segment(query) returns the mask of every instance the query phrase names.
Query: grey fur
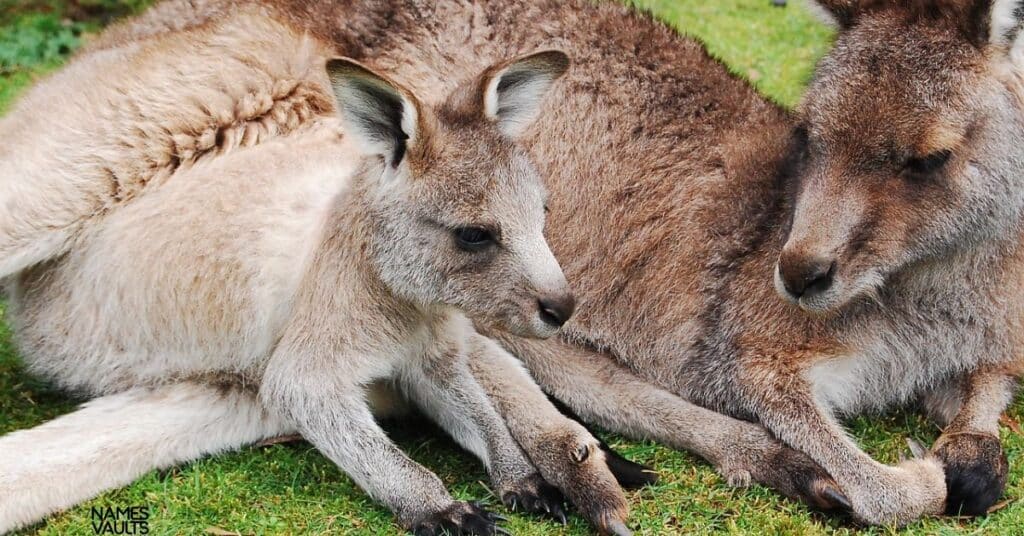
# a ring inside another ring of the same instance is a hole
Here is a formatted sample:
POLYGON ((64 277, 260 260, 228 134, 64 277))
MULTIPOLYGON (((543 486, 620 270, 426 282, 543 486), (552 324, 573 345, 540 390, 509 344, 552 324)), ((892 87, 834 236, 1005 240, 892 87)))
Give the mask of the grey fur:
MULTIPOLYGON (((19 347, 31 368, 65 386, 100 396, 99 401, 53 423, 0 438, 0 476, 12 486, 0 487, 0 504, 19 505, 16 511, 0 510, 0 532, 19 526, 153 469, 296 429, 407 526, 437 532, 444 522, 477 524, 472 531, 494 530, 493 516, 452 499, 437 477, 405 456, 375 423, 371 401, 391 408, 385 383, 416 404, 484 462, 500 495, 536 493, 544 482, 471 372, 466 359, 504 351, 491 344, 482 349, 469 319, 532 337, 550 337, 558 328, 541 318, 540 298, 568 296, 566 281, 543 238, 544 190, 538 174, 502 122, 535 118, 544 93, 569 65, 563 53, 549 51, 497 63, 442 98, 425 103, 404 88, 351 60, 333 59, 324 74, 325 47, 257 13, 245 11, 229 22, 156 38, 152 44, 84 57, 50 83, 39 85, 1 125, 13 132, 37 120, 23 109, 48 95, 65 95, 65 81, 89 75, 92 63, 132 65, 105 83, 156 87, 123 95, 132 105, 104 111, 71 99, 64 110, 65 121, 96 129, 95 117, 125 109, 140 112, 122 121, 156 161, 161 136, 174 137, 179 126, 220 120, 232 113, 250 117, 219 132, 174 142, 202 147, 189 155, 171 146, 166 175, 114 175, 134 155, 110 149, 120 143, 108 135, 82 138, 110 156, 99 175, 73 158, 52 167, 68 166, 79 180, 28 180, 41 165, 36 153, 6 154, 0 188, 7 208, 27 199, 22 212, 6 212, 0 246, 13 260, 3 265, 19 347), (152 406, 148 425, 181 435, 171 442, 162 434, 131 443, 112 433, 48 459, 33 459, 33 438, 63 445, 91 433, 97 407, 124 412, 152 406), (161 86, 183 87, 178 61, 190 62, 186 51, 199 55, 235 51, 216 66, 191 72, 187 87, 199 101, 195 108, 172 107, 162 128, 151 122, 162 105, 161 86), (499 242, 480 253, 460 251, 451 230, 467 224, 492 227, 499 242), (220 384, 242 389, 246 409, 233 419, 220 413, 231 400, 184 404, 165 392, 199 400, 216 393, 220 384), (72 469, 90 462, 98 477, 73 484, 49 477, 48 466, 72 469), (46 191, 67 202, 47 217, 33 211, 46 191), (544 86, 499 83, 505 71, 546 80, 544 86), (225 78, 251 89, 239 104, 223 93, 225 78), (515 109, 484 109, 499 85, 515 109), (281 92, 294 100, 286 114, 274 108, 281 92), (131 459, 130 471, 100 470, 131 459)), ((603 464, 586 473, 607 475, 608 522, 620 524, 626 513, 621 492, 603 464)), ((566 418, 534 425, 541 432, 572 428, 566 418)), ((584 432, 573 439, 594 443, 584 432)), ((524 375, 504 382, 530 382, 524 375)))

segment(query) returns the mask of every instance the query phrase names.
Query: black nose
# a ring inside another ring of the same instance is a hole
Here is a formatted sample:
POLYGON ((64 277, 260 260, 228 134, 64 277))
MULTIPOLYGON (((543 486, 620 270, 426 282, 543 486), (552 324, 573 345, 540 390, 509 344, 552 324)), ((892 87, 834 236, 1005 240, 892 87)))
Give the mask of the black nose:
POLYGON ((553 298, 542 298, 538 300, 539 314, 542 321, 554 327, 560 327, 566 323, 573 314, 575 307, 575 298, 570 294, 553 298))
POLYGON ((779 259, 779 268, 781 279, 786 290, 793 298, 810 297, 823 293, 832 286, 836 265, 835 261, 830 259, 810 258, 802 256, 788 255, 784 253, 779 259))

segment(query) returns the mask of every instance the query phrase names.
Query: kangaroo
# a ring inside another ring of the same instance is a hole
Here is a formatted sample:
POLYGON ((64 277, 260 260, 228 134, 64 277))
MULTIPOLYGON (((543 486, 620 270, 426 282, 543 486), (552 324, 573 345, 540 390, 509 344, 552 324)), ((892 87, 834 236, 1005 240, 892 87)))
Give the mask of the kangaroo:
POLYGON ((523 141, 550 181, 548 238, 577 294, 577 312, 556 340, 535 341, 487 330, 524 361, 542 387, 587 420, 626 434, 659 440, 704 455, 735 485, 755 479, 821 506, 848 507, 863 524, 902 524, 933 513, 981 514, 998 498, 1006 483, 1007 463, 998 441, 998 416, 1011 400, 1020 371, 1022 256, 1022 115, 1019 29, 1024 12, 1012 0, 836 0, 815 3, 839 28, 835 47, 819 65, 805 99, 792 115, 766 100, 707 55, 702 46, 618 5, 581 3, 500 1, 359 3, 267 2, 301 27, 417 88, 449 86, 458 73, 511 51, 555 45, 572 55, 578 67, 556 90, 544 122, 529 129, 523 141), (845 434, 840 418, 920 402, 944 429, 930 452, 915 445, 916 458, 888 467, 870 458, 845 434))
POLYGON ((823 505, 849 506, 858 522, 901 525, 937 512, 981 515, 1003 493, 1008 466, 998 440, 998 417, 1012 399, 1021 370, 1024 201, 1024 114, 1020 30, 1024 12, 1015 1, 833 1, 816 4, 839 28, 835 47, 821 62, 802 103, 792 115, 771 104, 708 57, 701 46, 614 6, 542 3, 516 8, 509 2, 480 2, 463 9, 405 9, 388 23, 404 29, 400 38, 381 37, 354 53, 372 65, 418 75, 431 58, 416 58, 414 50, 456 52, 469 33, 473 53, 558 44, 576 59, 578 67, 556 94, 551 119, 532 129, 525 145, 550 178, 549 240, 577 293, 577 313, 558 339, 535 341, 492 333, 525 362, 542 387, 589 421, 628 435, 650 438, 697 452, 713 462, 733 484, 755 479, 823 505), (930 452, 915 444, 915 458, 890 467, 871 459, 843 432, 839 418, 920 402, 944 429, 930 452), (465 34, 432 31, 443 23, 455 26, 452 12, 462 13, 465 34), (777 448, 771 436, 809 456, 812 465, 777 448), (524 38, 522 27, 539 29, 524 38), (819 477, 820 466, 835 482, 819 477))
POLYGON ((323 45, 266 17, 243 13, 228 22, 85 56, 27 97, 4 123, 7 133, 25 133, 40 119, 22 111, 57 95, 66 130, 42 147, 5 145, 3 182, 7 288, 19 348, 31 368, 65 388, 98 397, 80 409, 43 425, 0 437, 0 532, 8 531, 136 478, 142 473, 278 435, 299 432, 416 534, 496 534, 500 518, 480 506, 453 500, 437 477, 401 453, 373 419, 408 400, 486 465, 497 494, 511 507, 564 519, 561 494, 537 471, 544 471, 608 534, 626 534, 627 505, 597 441, 581 426, 559 415, 512 356, 474 331, 472 322, 530 337, 550 337, 573 314, 574 298, 543 236, 545 195, 539 174, 515 141, 538 115, 544 96, 569 66, 565 53, 549 50, 495 63, 446 94, 426 99, 351 59, 330 59, 323 45), (77 136, 83 146, 70 145, 47 165, 37 157, 77 136), (197 55, 220 60, 189 71, 197 55), (184 86, 195 100, 169 98, 184 86), (519 412, 506 424, 502 413, 519 412))
MULTIPOLYGON (((643 15, 612 3, 481 1, 329 3, 266 0, 260 6, 417 90, 452 88, 453 81, 509 52, 557 46, 574 57, 574 69, 554 88, 542 124, 533 125, 520 139, 547 179, 550 193, 546 235, 576 292, 576 313, 557 339, 534 341, 486 330, 524 362, 543 388, 592 424, 693 451, 713 463, 731 485, 757 481, 821 507, 849 507, 862 523, 903 523, 936 511, 980 514, 1002 493, 1008 468, 997 438, 997 417, 1012 397, 1020 367, 1014 351, 1021 322, 1019 258, 1020 96, 1018 29, 1022 12, 1004 0, 812 1, 839 29, 836 45, 820 65, 802 105, 792 114, 767 101, 694 42, 643 15), (858 449, 838 425, 839 418, 917 401, 946 429, 930 451, 895 468, 879 464, 858 449)), ((218 2, 167 3, 116 30, 96 51, 132 46, 237 4, 218 2)))

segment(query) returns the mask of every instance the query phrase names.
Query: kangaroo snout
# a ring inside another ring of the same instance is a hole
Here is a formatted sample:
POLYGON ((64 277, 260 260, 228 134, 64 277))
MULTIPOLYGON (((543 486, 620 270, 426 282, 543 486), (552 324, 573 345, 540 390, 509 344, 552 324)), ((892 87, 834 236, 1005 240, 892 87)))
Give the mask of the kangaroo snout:
POLYGON ((832 286, 837 265, 834 259, 826 257, 811 256, 798 251, 784 251, 779 258, 777 271, 787 298, 795 301, 804 298, 812 298, 825 292, 832 286))
POLYGON ((538 299, 539 316, 544 323, 554 328, 559 328, 565 324, 572 315, 575 309, 575 297, 569 292, 558 295, 553 295, 542 297, 538 299))

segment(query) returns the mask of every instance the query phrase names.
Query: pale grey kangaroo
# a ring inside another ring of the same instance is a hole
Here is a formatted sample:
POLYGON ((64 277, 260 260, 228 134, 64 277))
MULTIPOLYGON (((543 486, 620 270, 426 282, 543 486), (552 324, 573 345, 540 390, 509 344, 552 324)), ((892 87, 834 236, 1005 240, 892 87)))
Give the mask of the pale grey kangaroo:
POLYGON ((550 337, 572 315, 575 300, 542 234, 546 196, 540 177, 515 141, 537 116, 545 94, 569 66, 566 54, 551 50, 495 63, 443 95, 423 98, 350 59, 324 60, 329 53, 315 40, 266 17, 243 14, 228 22, 84 57, 28 95, 0 127, 8 135, 20 134, 57 113, 66 128, 38 145, 10 143, 0 152, 4 265, 19 348, 31 368, 62 386, 98 397, 73 414, 0 438, 0 533, 31 522, 152 470, 297 430, 417 534, 496 534, 498 517, 477 505, 453 500, 437 477, 405 456, 378 427, 373 414, 393 407, 396 395, 411 402, 485 463, 499 497, 514 506, 561 517, 560 495, 537 471, 545 472, 607 533, 625 534, 626 502, 592 435, 557 413, 509 354, 474 331, 471 322, 531 337, 550 337), (62 105, 36 115, 25 111, 55 96, 62 105), (506 421, 500 415, 522 405, 532 412, 506 421), (218 61, 191 69, 201 56, 218 61))

